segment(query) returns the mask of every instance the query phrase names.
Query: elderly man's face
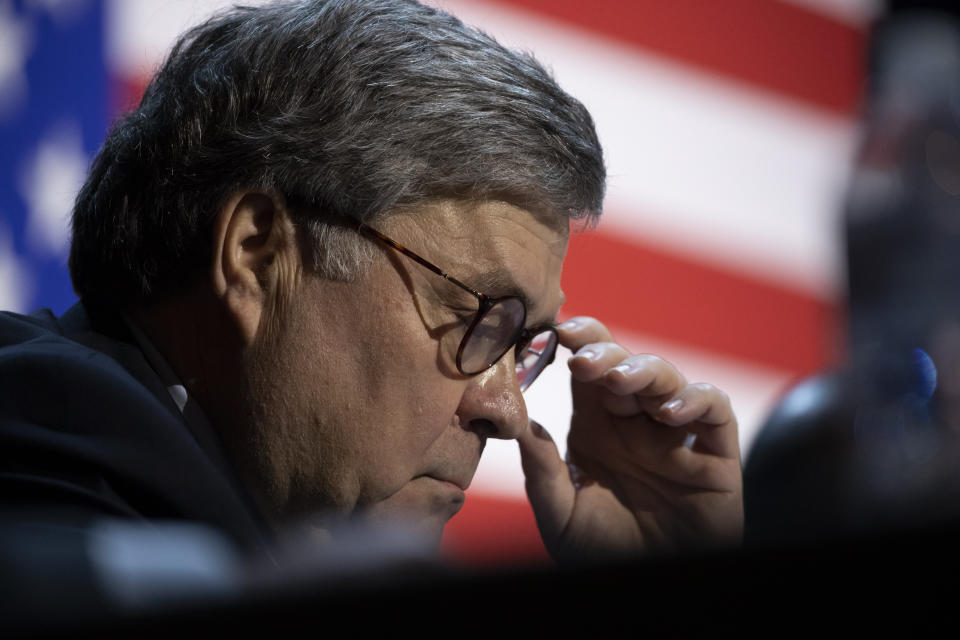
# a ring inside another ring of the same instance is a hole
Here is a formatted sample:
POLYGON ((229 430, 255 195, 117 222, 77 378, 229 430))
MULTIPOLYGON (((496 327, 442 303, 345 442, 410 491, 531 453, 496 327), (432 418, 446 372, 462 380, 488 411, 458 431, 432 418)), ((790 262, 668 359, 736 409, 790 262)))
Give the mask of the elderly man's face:
MULTIPOLYGON (((379 247, 372 265, 352 283, 334 282, 310 275, 291 279, 285 307, 265 329, 247 357, 256 424, 248 446, 253 447, 258 489, 279 515, 289 517, 327 509, 346 514, 359 509, 372 516, 404 518, 438 539, 444 523, 460 509, 488 437, 515 438, 527 425, 526 410, 516 377, 512 350, 488 371, 469 378, 457 372, 453 357, 467 324, 479 308, 476 298, 390 249, 379 247)), ((527 327, 552 321, 563 300, 559 279, 567 244, 567 228, 551 228, 521 209, 499 202, 475 204, 448 202, 388 219, 378 229, 473 288, 492 296, 506 295, 518 288, 529 299, 527 327)))

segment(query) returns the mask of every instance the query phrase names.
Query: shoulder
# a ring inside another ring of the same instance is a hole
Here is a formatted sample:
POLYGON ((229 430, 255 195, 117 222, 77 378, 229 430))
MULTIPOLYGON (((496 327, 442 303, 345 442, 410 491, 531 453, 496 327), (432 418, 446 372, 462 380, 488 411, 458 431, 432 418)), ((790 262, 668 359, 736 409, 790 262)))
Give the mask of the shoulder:
MULTIPOLYGON (((114 357, 66 336, 71 331, 50 314, 19 315, 0 312, 0 496, 0 508, 28 506, 83 513, 92 518, 115 515, 149 518, 175 518, 205 521, 244 539, 255 536, 253 521, 244 501, 196 442, 180 416, 176 414, 114 357)), ((100 334, 95 341, 110 346, 114 341, 100 334)))
POLYGON ((0 348, 9 345, 21 343, 35 337, 56 333, 62 333, 56 316, 48 309, 42 309, 28 315, 24 315, 7 311, 0 311, 0 348))
POLYGON ((102 417, 105 412, 119 416, 133 412, 139 414, 159 411, 169 413, 154 396, 114 359, 104 353, 66 337, 56 318, 45 311, 25 316, 7 313, 0 314, 0 396, 3 400, 3 421, 15 416, 42 424, 57 422, 82 422, 92 409, 102 417))
POLYGON ((0 463, 5 469, 38 466, 75 470, 86 466, 119 472, 131 462, 142 466, 147 451, 158 453, 175 448, 189 448, 189 435, 180 422, 159 400, 116 361, 104 353, 67 338, 54 317, 37 314, 22 316, 4 313, 0 319, 0 463), (46 464, 50 460, 58 460, 56 465, 46 464))

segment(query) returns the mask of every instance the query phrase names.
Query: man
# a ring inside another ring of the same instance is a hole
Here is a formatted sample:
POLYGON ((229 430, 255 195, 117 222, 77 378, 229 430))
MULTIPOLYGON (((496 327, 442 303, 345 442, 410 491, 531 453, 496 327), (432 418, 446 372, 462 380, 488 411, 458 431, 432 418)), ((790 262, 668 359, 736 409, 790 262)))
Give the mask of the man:
POLYGON ((406 0, 296 2, 232 10, 184 35, 147 90, 140 106, 111 131, 76 202, 70 268, 81 303, 58 320, 48 313, 5 317, 0 324, 2 490, 11 518, 86 525, 104 516, 189 519, 215 526, 246 547, 268 548, 283 524, 309 518, 322 530, 351 515, 375 522, 402 519, 433 540, 461 506, 487 438, 518 439, 528 491, 545 543, 554 556, 680 548, 736 541, 742 528, 740 464, 735 420, 726 395, 710 385, 690 385, 672 365, 651 355, 629 355, 595 319, 582 317, 553 326, 564 297, 559 281, 572 219, 597 219, 605 186, 602 155, 589 114, 530 57, 509 51, 443 13, 406 0), (552 358, 557 341, 572 350, 574 411, 567 465, 544 429, 527 419, 522 392, 552 358))

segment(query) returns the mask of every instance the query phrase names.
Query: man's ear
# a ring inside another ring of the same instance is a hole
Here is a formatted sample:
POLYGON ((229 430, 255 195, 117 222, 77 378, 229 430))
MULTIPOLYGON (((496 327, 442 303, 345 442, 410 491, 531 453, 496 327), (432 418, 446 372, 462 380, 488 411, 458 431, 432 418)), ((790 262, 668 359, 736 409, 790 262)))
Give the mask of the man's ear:
POLYGON ((212 277, 215 295, 223 302, 226 311, 236 325, 245 344, 250 344, 256 336, 265 313, 277 303, 276 297, 286 294, 280 288, 294 283, 282 281, 277 272, 288 275, 299 273, 299 257, 294 228, 282 199, 278 195, 258 192, 240 192, 231 197, 220 210, 214 223, 212 243, 212 277))

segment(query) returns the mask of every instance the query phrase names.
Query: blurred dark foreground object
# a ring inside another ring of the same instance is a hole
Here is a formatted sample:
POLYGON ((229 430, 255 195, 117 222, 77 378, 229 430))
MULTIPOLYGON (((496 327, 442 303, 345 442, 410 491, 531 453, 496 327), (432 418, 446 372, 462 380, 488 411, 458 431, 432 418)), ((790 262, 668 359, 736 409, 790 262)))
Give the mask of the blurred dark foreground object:
POLYGON ((844 216, 849 284, 849 363, 841 370, 811 378, 793 389, 774 412, 756 440, 744 473, 748 541, 762 545, 829 540, 876 531, 904 531, 956 521, 960 512, 960 25, 956 11, 919 10, 900 2, 872 36, 869 90, 861 149, 851 177, 844 216))
MULTIPOLYGON (((948 526, 960 520, 960 435, 935 419, 929 404, 910 393, 894 394, 884 403, 863 392, 863 381, 848 371, 811 378, 792 390, 770 418, 755 443, 744 472, 748 545, 783 548, 796 543, 814 544, 878 533, 905 534, 948 526)), ((942 551, 960 557, 953 547, 942 551)))
POLYGON ((236 609, 255 602, 268 607, 274 594, 293 593, 304 587, 329 589, 361 585, 369 589, 406 575, 422 580, 448 571, 416 532, 398 522, 387 528, 347 522, 319 533, 308 523, 285 531, 282 540, 265 555, 244 555, 226 535, 207 525, 178 521, 140 521, 125 519, 106 519, 81 525, 28 512, 0 513, 0 639, 14 636, 53 635, 98 630, 97 635, 119 633, 124 624, 131 630, 149 631, 157 621, 170 620, 236 609))
POLYGON ((772 629, 849 631, 922 632, 953 624, 953 590, 941 587, 960 567, 954 550, 960 529, 957 523, 898 536, 865 536, 838 543, 778 550, 760 549, 732 550, 671 557, 621 558, 562 568, 526 567, 482 571, 459 569, 415 555, 343 570, 348 563, 328 553, 325 560, 341 570, 327 570, 322 562, 257 572, 257 579, 240 580, 236 570, 245 567, 209 532, 192 528, 151 533, 152 525, 127 525, 110 533, 113 559, 79 553, 69 533, 14 532, 4 528, 0 548, 2 615, 0 619, 0 637, 109 638, 239 637, 342 633, 363 637, 367 632, 410 630, 421 635, 491 633, 496 637, 555 632, 565 638, 580 629, 612 636, 715 636, 719 631, 739 635, 753 631, 769 634, 772 629), (105 572, 125 585, 120 591, 102 583, 103 562, 114 566, 105 572), (8 571, 17 565, 30 567, 29 574, 8 571))

